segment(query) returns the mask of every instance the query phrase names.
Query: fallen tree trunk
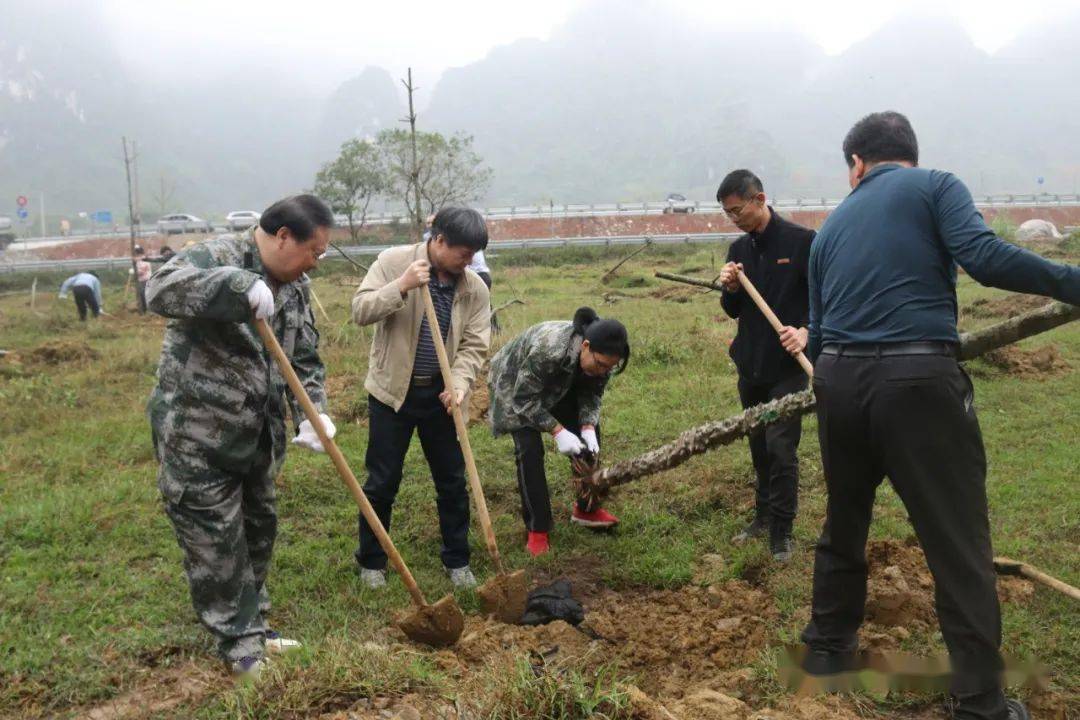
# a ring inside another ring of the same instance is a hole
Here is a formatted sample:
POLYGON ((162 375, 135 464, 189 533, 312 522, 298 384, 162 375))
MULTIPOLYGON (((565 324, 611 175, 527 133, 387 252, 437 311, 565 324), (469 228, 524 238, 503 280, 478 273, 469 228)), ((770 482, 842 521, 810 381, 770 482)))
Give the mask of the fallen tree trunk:
POLYGON ((610 269, 602 275, 601 282, 606 282, 609 277, 621 266, 634 257, 648 249, 652 243, 652 239, 646 236, 645 241, 642 247, 635 250, 626 256, 610 269))
MULTIPOLYGON (((692 428, 680 434, 674 441, 640 456, 605 467, 589 475, 573 479, 577 490, 593 506, 615 487, 681 465, 693 456, 733 442, 771 424, 808 413, 815 408, 813 390, 805 390, 748 409, 740 414, 692 428)), ((960 359, 966 360, 1080 318, 1080 307, 1055 302, 1043 307, 978 331, 961 335, 960 359)))

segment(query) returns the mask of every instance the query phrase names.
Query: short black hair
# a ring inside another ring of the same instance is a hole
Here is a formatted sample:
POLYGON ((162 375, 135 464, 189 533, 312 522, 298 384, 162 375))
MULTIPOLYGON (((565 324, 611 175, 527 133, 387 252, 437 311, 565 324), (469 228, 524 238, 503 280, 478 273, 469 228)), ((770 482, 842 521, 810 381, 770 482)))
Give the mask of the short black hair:
POLYGON ((869 114, 858 121, 848 132, 843 142, 843 152, 847 166, 854 167, 854 155, 858 155, 864 162, 870 164, 891 161, 905 161, 918 165, 918 142, 914 131, 909 121, 903 114, 893 111, 884 111, 869 114))
POLYGON ((473 209, 459 206, 448 206, 440 209, 433 219, 431 226, 432 238, 441 233, 449 246, 467 246, 475 252, 486 249, 488 242, 488 231, 484 220, 480 213, 473 209))
POLYGON ((325 203, 314 195, 301 194, 285 198, 274 203, 263 212, 258 224, 267 234, 276 235, 282 227, 286 227, 298 242, 310 241, 317 227, 333 228, 334 224, 333 212, 325 203))
POLYGON ((574 334, 582 336, 584 340, 588 340, 593 352, 620 358, 618 365, 613 369, 612 374, 618 374, 625 370, 630 358, 630 347, 627 328, 618 319, 602 318, 590 307, 579 307, 575 313, 572 321, 574 334))
POLYGON ((732 196, 737 196, 743 199, 748 199, 764 191, 762 182, 754 173, 747 169, 737 169, 725 176, 718 189, 716 197, 718 202, 722 203, 724 198, 732 196))

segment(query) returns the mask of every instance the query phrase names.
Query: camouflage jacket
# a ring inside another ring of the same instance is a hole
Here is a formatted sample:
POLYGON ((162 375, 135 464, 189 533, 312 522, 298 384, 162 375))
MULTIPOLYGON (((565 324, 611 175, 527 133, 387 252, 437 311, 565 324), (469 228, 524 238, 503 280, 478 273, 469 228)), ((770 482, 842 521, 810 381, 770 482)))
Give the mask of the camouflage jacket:
POLYGON ((493 431, 496 436, 527 427, 549 433, 558 423, 549 411, 572 389, 576 392, 580 423, 597 425, 599 421, 602 395, 608 378, 590 378, 582 373, 579 366, 582 337, 574 334, 572 322, 553 321, 533 325, 506 345, 492 358, 489 377, 490 415, 493 431))
MULTIPOLYGON (((244 471, 254 462, 264 425, 269 427, 273 463, 281 462, 285 448, 286 384, 255 329, 246 291, 260 278, 273 289, 276 283, 265 272, 251 231, 245 234, 222 236, 183 250, 153 274, 146 287, 148 309, 170 319, 166 327, 156 384, 147 408, 159 457, 186 458, 227 470, 244 471)), ((325 411, 324 367, 318 354, 318 336, 309 299, 307 276, 275 289, 275 313, 269 323, 311 398, 321 411, 325 411)), ((298 403, 288 394, 295 424, 304 419, 298 403)))

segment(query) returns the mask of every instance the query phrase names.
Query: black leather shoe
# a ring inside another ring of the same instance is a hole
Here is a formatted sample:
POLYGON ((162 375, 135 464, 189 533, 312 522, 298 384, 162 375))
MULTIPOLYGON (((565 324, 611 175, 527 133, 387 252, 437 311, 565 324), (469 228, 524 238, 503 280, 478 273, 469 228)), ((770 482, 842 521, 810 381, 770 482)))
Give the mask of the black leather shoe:
POLYGON ((1031 720, 1031 715, 1027 708, 1021 701, 1014 699, 1007 699, 1006 702, 1008 720, 1031 720))

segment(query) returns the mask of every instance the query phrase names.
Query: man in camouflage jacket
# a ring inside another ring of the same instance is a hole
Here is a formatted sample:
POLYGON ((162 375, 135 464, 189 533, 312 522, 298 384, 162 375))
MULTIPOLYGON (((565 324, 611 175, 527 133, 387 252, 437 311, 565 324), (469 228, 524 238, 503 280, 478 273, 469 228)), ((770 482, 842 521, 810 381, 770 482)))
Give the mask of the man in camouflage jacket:
MULTIPOLYGON (((166 329, 157 378, 148 406, 155 450, 160 462, 158 483, 184 557, 193 604, 200 621, 217 637, 219 653, 235 672, 258 671, 266 650, 277 651, 296 644, 268 631, 264 615, 270 608, 265 582, 276 531, 274 480, 285 457, 286 394, 292 403, 292 416, 300 431, 293 442, 319 451, 323 448, 301 411, 253 325, 256 317, 266 318, 315 405, 325 411, 324 368, 318 353, 318 337, 310 304, 306 273, 325 250, 333 214, 313 196, 296 196, 275 203, 263 214, 259 225, 244 234, 218 237, 180 252, 153 275, 146 288, 148 309, 170 319, 166 329)), ((332 436, 333 426, 323 414, 325 428, 332 436)))

